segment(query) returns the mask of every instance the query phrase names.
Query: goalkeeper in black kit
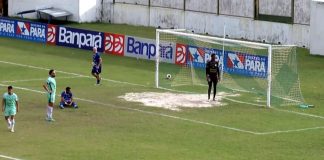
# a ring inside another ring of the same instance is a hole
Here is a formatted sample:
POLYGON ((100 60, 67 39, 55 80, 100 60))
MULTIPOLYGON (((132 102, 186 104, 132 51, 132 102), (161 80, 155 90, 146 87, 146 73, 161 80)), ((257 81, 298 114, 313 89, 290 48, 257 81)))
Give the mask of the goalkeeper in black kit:
POLYGON ((211 56, 211 60, 207 62, 206 67, 206 77, 208 84, 208 102, 210 99, 210 95, 212 86, 213 84, 213 101, 215 101, 216 92, 216 88, 218 81, 220 81, 219 63, 216 59, 215 54, 212 54, 211 56))

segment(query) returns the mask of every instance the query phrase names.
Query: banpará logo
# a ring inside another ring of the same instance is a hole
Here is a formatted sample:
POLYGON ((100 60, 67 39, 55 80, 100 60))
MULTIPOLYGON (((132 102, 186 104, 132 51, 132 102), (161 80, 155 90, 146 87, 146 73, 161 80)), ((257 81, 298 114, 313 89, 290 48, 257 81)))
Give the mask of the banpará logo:
POLYGON ((96 32, 96 34, 91 34, 90 32, 84 33, 81 31, 72 31, 65 27, 59 27, 59 31, 58 42, 60 43, 64 43, 78 46, 78 48, 87 47, 93 47, 97 46, 101 47, 102 45, 102 37, 101 32, 96 32))
POLYGON ((57 30, 55 25, 50 25, 49 23, 48 27, 47 36, 47 43, 51 44, 55 44, 56 40, 56 31, 57 33, 56 29, 57 30))
POLYGON ((109 53, 119 55, 124 55, 124 45, 125 37, 126 36, 117 34, 109 33, 105 33, 105 43, 104 41, 105 47, 105 53, 109 53))
MULTIPOLYGON (((127 52, 129 53, 141 55, 146 55, 148 59, 150 59, 156 56, 156 46, 154 42, 155 41, 149 42, 143 42, 146 40, 137 39, 134 37, 128 37, 127 40, 127 52)), ((172 59, 173 51, 172 43, 171 45, 170 43, 166 44, 162 43, 160 46, 161 58, 168 59, 172 59)))
POLYGON ((186 63, 187 47, 186 45, 180 44, 176 44, 176 58, 175 63, 178 64, 182 65, 186 63))

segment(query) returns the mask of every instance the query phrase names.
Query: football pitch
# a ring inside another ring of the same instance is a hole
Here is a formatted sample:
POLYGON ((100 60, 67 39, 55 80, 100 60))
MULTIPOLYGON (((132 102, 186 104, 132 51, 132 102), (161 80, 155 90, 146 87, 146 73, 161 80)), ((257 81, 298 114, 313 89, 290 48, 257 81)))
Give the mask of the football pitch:
MULTIPOLYGON (((13 85, 15 93, 19 96, 20 110, 16 118, 16 133, 8 132, 4 119, 0 128, 0 159, 35 160, 77 159, 82 160, 96 159, 191 160, 207 160, 211 159, 220 160, 248 160, 255 159, 270 160, 279 159, 290 160, 303 159, 320 160, 324 159, 324 110, 322 106, 324 102, 324 71, 324 57, 312 56, 304 49, 298 49, 298 63, 302 92, 307 103, 315 105, 315 108, 303 109, 294 106, 266 108, 245 103, 243 98, 233 101, 226 99, 221 100, 227 105, 210 108, 187 108, 177 111, 145 106, 140 103, 126 101, 118 97, 130 93, 157 92, 168 92, 164 90, 154 88, 155 62, 131 58, 108 55, 103 55, 102 85, 95 86, 95 79, 90 75, 91 69, 92 52, 78 49, 60 47, 6 38, 0 38, 0 87, 1 95, 6 92, 7 85, 13 85), (68 86, 70 86, 80 109, 66 108, 62 110, 58 108, 59 96, 56 97, 56 105, 54 113, 55 122, 45 122, 46 96, 42 86, 48 76, 49 69, 56 69, 57 95, 68 86)), ((76 24, 72 27, 77 27, 124 34, 154 38, 155 31, 151 28, 135 27, 123 25, 76 24)))

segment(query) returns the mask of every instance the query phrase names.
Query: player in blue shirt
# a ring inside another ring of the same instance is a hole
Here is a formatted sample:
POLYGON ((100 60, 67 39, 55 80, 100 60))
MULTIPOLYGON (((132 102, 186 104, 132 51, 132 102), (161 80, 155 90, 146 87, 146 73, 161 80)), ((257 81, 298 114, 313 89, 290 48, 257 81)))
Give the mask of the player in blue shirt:
POLYGON ((97 48, 95 47, 93 47, 93 51, 92 66, 93 66, 92 69, 92 75, 96 78, 97 82, 97 83, 95 84, 100 85, 101 78, 100 76, 102 65, 102 59, 99 52, 97 52, 97 48))
POLYGON ((64 109, 65 106, 71 106, 75 108, 78 108, 77 104, 73 101, 73 95, 71 91, 71 88, 70 87, 66 87, 66 90, 61 93, 61 97, 60 106, 61 109, 64 109))

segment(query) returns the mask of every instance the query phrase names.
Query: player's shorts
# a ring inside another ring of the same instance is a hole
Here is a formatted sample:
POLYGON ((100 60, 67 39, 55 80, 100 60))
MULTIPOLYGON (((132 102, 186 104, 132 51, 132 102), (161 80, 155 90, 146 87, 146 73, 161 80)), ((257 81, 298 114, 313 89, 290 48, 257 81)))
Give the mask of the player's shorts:
POLYGON ((78 105, 74 102, 72 102, 72 104, 70 101, 66 103, 71 103, 70 105, 66 105, 62 100, 60 103, 60 106, 69 106, 76 107, 78 105))
POLYGON ((6 108, 4 112, 4 114, 7 118, 7 116, 11 116, 16 115, 16 108, 6 108))
POLYGON ((209 78, 208 83, 213 83, 217 84, 218 80, 217 78, 211 77, 213 78, 209 78))
POLYGON ((99 74, 101 73, 101 67, 102 69, 101 64, 99 67, 93 66, 92 71, 92 73, 99 74))
POLYGON ((55 101, 55 92, 54 94, 52 93, 48 94, 47 95, 48 103, 54 103, 55 101))

